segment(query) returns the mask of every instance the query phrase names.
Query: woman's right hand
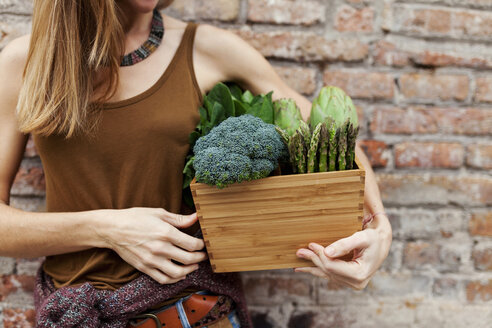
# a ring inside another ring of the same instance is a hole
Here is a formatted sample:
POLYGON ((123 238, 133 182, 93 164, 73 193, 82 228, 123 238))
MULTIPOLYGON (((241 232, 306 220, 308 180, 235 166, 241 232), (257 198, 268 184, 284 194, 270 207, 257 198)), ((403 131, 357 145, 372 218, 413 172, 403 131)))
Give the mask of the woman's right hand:
POLYGON ((198 268, 198 263, 207 259, 207 254, 204 250, 204 241, 182 232, 177 228, 185 228, 191 226, 197 219, 196 213, 189 215, 183 215, 170 213, 161 208, 132 207, 125 209, 100 209, 104 221, 109 223, 103 231, 99 231, 99 236, 104 239, 106 245, 113 250, 125 261, 140 271, 148 275, 161 284, 171 284, 183 279, 190 273, 198 268), (178 261, 184 265, 175 264, 171 260, 178 261))

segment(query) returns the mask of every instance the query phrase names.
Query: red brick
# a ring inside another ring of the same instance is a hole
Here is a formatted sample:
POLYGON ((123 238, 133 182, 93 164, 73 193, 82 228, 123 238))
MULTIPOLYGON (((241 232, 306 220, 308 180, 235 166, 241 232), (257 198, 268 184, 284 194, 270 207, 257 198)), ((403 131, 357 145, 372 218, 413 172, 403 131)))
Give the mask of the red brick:
POLYGON ((394 85, 393 76, 387 73, 367 72, 344 70, 332 71, 328 70, 324 72, 323 81, 325 85, 332 85, 337 86, 345 90, 348 95, 355 98, 374 99, 393 99, 394 93, 394 85))
POLYGON ((435 279, 433 286, 433 294, 439 296, 447 296, 453 299, 456 299, 459 294, 458 288, 457 287, 459 286, 458 282, 454 279, 447 277, 443 278, 441 278, 435 279))
POLYGON ((413 106, 405 109, 394 107, 383 107, 375 108, 370 124, 370 130, 374 133, 405 134, 424 134, 437 133, 467 135, 490 135, 492 123, 492 111, 486 109, 472 108, 450 108, 428 107, 413 106))
POLYGON ((273 2, 266 0, 249 0, 248 5, 248 20, 254 22, 261 22, 281 24, 311 25, 325 21, 325 6, 317 1, 309 0, 305 0, 301 2, 297 1, 279 0, 273 2))
POLYGON ((483 281, 472 281, 466 284, 466 293, 468 301, 472 302, 475 301, 487 301, 492 300, 492 279, 487 282, 483 281))
POLYGON ((36 314, 34 309, 7 308, 3 308, 3 328, 30 328, 35 326, 35 320, 36 314))
POLYGON ((479 249, 475 248, 472 253, 472 257, 474 262, 474 265, 477 270, 486 271, 492 271, 492 247, 491 247, 483 249, 479 249))
POLYGON ((461 144, 455 143, 442 143, 420 142, 407 142, 395 145, 395 165, 399 168, 413 167, 428 168, 458 168, 462 166, 464 159, 464 148, 461 144))
POLYGON ((450 8, 422 8, 406 4, 395 4, 390 8, 386 18, 389 19, 389 23, 385 24, 385 28, 393 32, 402 32, 422 36, 438 36, 459 39, 470 38, 488 39, 492 34, 492 12, 476 10, 458 10, 450 8))
POLYGON ((13 0, 7 1, 4 0, 0 2, 0 13, 13 13, 18 14, 31 15, 33 10, 33 2, 30 0, 19 0, 11 1, 13 0))
POLYGON ((433 32, 443 34, 450 32, 451 22, 451 14, 449 11, 441 10, 424 10, 427 14, 427 28, 429 32, 433 32))
POLYGON ((476 89, 474 97, 475 102, 492 102, 492 76, 487 76, 489 77, 481 77, 477 78, 476 83, 476 89))
POLYGON ((292 59, 300 61, 360 61, 367 57, 368 53, 368 46, 355 39, 341 39, 329 40, 317 34, 309 32, 254 32, 249 29, 234 30, 234 32, 247 41, 266 57, 288 59, 292 59))
POLYGON ((174 1, 170 7, 163 12, 165 12, 185 20, 214 19, 224 21, 232 21, 238 18, 240 3, 240 0, 181 0, 179 1, 174 1))
POLYGON ((385 142, 381 141, 373 140, 361 140, 359 144, 368 158, 373 168, 378 167, 386 167, 388 160, 386 151, 388 150, 388 146, 385 142))
POLYGON ((335 28, 339 31, 344 32, 348 31, 355 32, 373 32, 374 8, 366 7, 361 9, 357 9, 347 5, 343 5, 338 8, 335 19, 335 28))
POLYGON ((469 81, 468 77, 465 75, 435 75, 427 74, 412 73, 408 74, 403 74, 399 79, 401 93, 409 100, 423 100, 440 101, 455 100, 462 101, 466 99, 468 95, 469 81))
POLYGON ((15 259, 16 265, 16 273, 19 275, 36 276, 38 270, 44 260, 44 257, 41 257, 37 258, 17 258, 15 259))
POLYGON ((20 290, 26 292, 30 293, 34 290, 35 280, 35 276, 25 275, 2 275, 0 282, 0 301, 7 300, 8 296, 20 290))
POLYGON ((425 242, 409 242, 405 247, 403 255, 403 262, 405 266, 411 269, 416 269, 420 268, 425 265, 435 267, 439 262, 439 246, 425 242))
POLYGON ((418 53, 411 54, 411 59, 414 63, 425 66, 431 66, 435 67, 450 66, 466 67, 475 68, 492 68, 492 60, 479 56, 469 56, 469 53, 466 57, 456 54, 447 53, 440 51, 435 51, 425 50, 418 53))
MULTIPOLYGON (((415 64, 428 67, 438 67, 451 66, 477 68, 492 68, 492 60, 486 56, 474 53, 471 48, 465 48, 458 53, 447 50, 427 49, 419 50, 418 47, 411 50, 403 50, 404 45, 399 44, 397 45, 385 40, 376 42, 373 53, 375 63, 379 65, 401 67, 415 64)), ((407 45, 406 48, 408 49, 411 47, 407 45)))
POLYGON ((15 258, 7 257, 0 257, 0 275, 5 275, 13 273, 14 271, 15 264, 16 260, 15 258))
POLYGON ((468 11, 462 10, 464 11, 457 11, 453 12, 452 18, 453 22, 453 33, 457 35, 467 37, 486 37, 490 38, 492 35, 492 12, 482 11, 474 11, 470 10, 468 11))
POLYGON ((15 177, 13 185, 11 191, 12 195, 38 195, 36 196, 44 195, 45 191, 45 179, 43 169, 40 163, 35 166, 29 167, 21 165, 15 177))
POLYGON ((28 141, 26 145, 24 156, 27 157, 35 157, 39 155, 36 149, 35 144, 33 140, 32 135, 29 135, 28 141))
POLYGON ((375 63, 380 65, 400 67, 406 66, 410 64, 409 55, 407 52, 403 51, 392 43, 383 40, 379 40, 375 45, 374 52, 374 59, 375 63))
POLYGON ((492 169, 492 144, 472 144, 467 147, 467 165, 474 168, 483 169, 492 169))
POLYGON ((292 88, 297 91, 306 95, 312 95, 316 89, 316 70, 309 68, 297 67, 275 66, 275 70, 286 83, 292 88))
POLYGON ((244 283, 245 287, 246 296, 249 302, 256 304, 282 304, 288 300, 304 303, 311 303, 311 294, 313 290, 312 280, 300 275, 294 276, 290 276, 260 277, 254 275, 250 276, 247 276, 244 283))
POLYGON ((492 237, 492 211, 488 212, 478 212, 472 213, 469 223, 469 234, 476 236, 485 236, 492 237))
POLYGON ((467 176, 445 175, 399 174, 377 174, 382 196, 384 203, 403 205, 430 204, 442 205, 451 204, 459 204, 469 206, 484 206, 492 204, 492 178, 487 176, 467 176))

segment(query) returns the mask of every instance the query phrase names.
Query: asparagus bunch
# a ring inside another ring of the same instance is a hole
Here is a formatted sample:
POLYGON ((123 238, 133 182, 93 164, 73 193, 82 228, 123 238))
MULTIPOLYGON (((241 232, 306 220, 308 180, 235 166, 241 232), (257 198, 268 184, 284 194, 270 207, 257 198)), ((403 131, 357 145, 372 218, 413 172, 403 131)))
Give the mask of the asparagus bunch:
POLYGON ((300 110, 293 99, 281 99, 274 102, 274 121, 278 131, 288 148, 290 165, 293 173, 311 173, 350 169, 354 168, 355 148, 355 143, 358 131, 358 125, 356 109, 351 100, 340 88, 329 86, 322 88, 317 98, 313 102, 310 119, 310 125, 306 124, 301 117, 300 110))
POLYGON ((313 102, 310 119, 311 129, 316 129, 317 125, 322 124, 320 136, 319 157, 319 172, 352 169, 355 156, 355 143, 358 131, 358 126, 357 113, 351 99, 345 93, 342 89, 331 86, 327 86, 322 88, 318 96, 313 102))

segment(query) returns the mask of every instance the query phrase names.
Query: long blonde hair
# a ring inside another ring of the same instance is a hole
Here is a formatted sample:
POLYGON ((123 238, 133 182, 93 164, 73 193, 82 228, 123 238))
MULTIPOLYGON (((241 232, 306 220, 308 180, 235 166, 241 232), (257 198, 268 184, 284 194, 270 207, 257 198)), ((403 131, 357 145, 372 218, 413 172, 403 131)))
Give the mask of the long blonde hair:
MULTIPOLYGON (((118 71, 124 51, 123 13, 114 0, 34 0, 32 29, 27 59, 23 74, 23 82, 19 95, 16 111, 20 131, 24 133, 34 133, 45 136, 53 134, 62 134, 67 138, 79 132, 92 132, 100 119, 101 105, 115 94, 119 81, 118 71), (96 79, 100 73, 104 74, 106 87, 101 95, 91 102, 91 97, 96 89, 103 84, 96 79)), ((160 0, 156 8, 161 9, 169 5, 174 0, 160 0)))

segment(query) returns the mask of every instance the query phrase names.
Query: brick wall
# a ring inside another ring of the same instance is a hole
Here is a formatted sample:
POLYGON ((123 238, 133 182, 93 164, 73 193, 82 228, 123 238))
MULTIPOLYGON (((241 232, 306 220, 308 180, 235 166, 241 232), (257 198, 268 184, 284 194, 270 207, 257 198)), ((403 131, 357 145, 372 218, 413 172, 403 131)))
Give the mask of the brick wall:
MULTIPOLYGON (((362 129, 360 140, 377 173, 385 205, 393 226, 394 240, 389 257, 364 291, 353 291, 307 275, 284 270, 243 274, 251 311, 257 327, 479 327, 488 327, 492 318, 492 0, 192 0, 177 0, 168 13, 183 19, 209 23, 233 30, 247 40, 269 59, 279 73, 294 88, 311 99, 324 83, 341 86, 353 97, 360 112, 362 129)), ((41 259, 0 258, 0 320, 7 327, 31 327, 34 315, 32 303, 33 276, 41 259)), ((12 191, 12 206, 32 211, 42 210, 44 203, 44 183, 41 163, 30 141, 12 191)), ((31 0, 0 0, 0 49, 12 38, 30 31, 31 0)))

